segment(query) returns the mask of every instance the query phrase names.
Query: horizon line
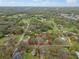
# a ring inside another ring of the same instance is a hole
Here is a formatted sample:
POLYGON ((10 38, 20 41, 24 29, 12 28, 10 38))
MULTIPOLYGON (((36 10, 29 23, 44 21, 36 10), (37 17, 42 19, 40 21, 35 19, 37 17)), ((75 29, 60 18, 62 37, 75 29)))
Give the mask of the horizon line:
POLYGON ((79 7, 79 6, 0 6, 1 7, 79 7))

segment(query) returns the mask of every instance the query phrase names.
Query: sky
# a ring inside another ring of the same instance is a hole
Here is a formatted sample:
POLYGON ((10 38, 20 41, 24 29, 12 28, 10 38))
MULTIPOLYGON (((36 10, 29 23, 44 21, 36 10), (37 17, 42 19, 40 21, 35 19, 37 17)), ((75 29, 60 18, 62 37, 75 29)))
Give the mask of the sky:
POLYGON ((74 7, 78 7, 79 5, 79 0, 0 0, 0 6, 39 6, 44 7, 42 6, 51 7, 62 7, 66 6, 67 7, 72 7, 70 6, 74 7))

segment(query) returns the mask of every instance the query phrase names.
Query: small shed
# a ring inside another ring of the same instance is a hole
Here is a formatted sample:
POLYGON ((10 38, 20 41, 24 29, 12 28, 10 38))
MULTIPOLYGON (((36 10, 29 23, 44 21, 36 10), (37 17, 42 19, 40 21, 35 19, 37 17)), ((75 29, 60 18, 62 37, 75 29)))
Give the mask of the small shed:
POLYGON ((79 58, 79 52, 77 51, 75 52, 78 58, 79 58))
POLYGON ((79 58, 79 52, 77 51, 75 52, 78 58, 79 58))

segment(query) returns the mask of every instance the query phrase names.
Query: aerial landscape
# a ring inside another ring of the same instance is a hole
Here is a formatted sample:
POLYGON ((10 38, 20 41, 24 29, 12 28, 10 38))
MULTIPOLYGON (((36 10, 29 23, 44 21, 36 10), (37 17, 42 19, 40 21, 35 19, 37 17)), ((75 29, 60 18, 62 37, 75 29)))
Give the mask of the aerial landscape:
MULTIPOLYGON (((5 6, 6 4, 3 6, 0 4, 1 5, 0 8, 0 59, 79 59, 79 9, 78 5, 76 6, 71 7, 71 5, 69 6, 63 6, 59 7, 59 6, 50 7, 50 4, 48 7, 47 5, 43 6, 38 6, 40 5, 34 6, 5 6)), ((37 2, 37 0, 33 0, 36 2, 37 2)), ((10 2, 5 2, 8 3, 12 3, 10 2)), ((43 1, 41 0, 38 2, 43 1)), ((49 0, 45 0, 47 1, 49 0)))

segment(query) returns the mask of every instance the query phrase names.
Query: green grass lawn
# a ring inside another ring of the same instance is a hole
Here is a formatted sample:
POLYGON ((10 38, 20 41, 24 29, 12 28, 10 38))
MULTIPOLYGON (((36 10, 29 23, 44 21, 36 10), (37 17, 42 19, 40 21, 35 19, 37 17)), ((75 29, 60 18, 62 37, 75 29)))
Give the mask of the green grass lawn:
POLYGON ((23 59, 40 59, 36 56, 32 56, 31 53, 26 53, 25 52, 24 57, 23 59))
POLYGON ((2 38, 0 38, 0 45, 4 45, 3 44, 6 38, 4 37, 2 38))

